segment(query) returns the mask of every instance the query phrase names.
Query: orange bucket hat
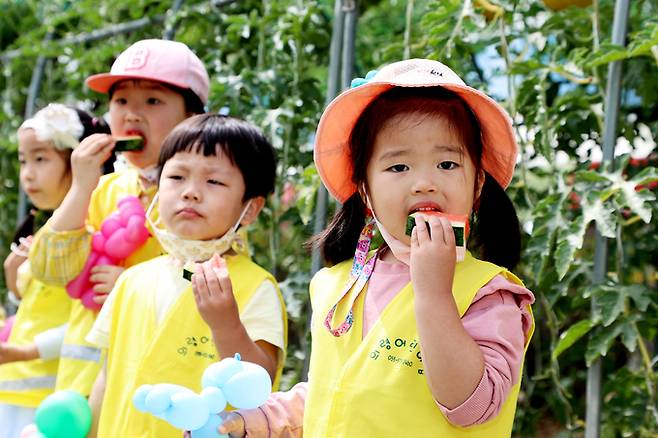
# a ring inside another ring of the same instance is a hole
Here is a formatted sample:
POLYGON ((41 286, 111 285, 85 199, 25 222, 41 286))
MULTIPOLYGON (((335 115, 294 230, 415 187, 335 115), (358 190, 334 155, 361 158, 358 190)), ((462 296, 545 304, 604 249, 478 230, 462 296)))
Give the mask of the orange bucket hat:
POLYGON ((362 84, 340 94, 327 106, 320 120, 316 134, 314 153, 314 160, 320 176, 328 190, 340 203, 344 203, 358 189, 352 181, 353 171, 349 149, 350 136, 359 118, 368 105, 384 92, 394 87, 431 87, 440 86, 457 94, 469 107, 479 121, 481 129, 483 147, 482 158, 482 166, 504 189, 508 186, 512 178, 517 156, 517 145, 513 131, 510 117, 500 105, 483 93, 466 85, 452 70, 440 62, 426 59, 413 59, 393 63, 384 67, 368 80, 361 80, 362 84))

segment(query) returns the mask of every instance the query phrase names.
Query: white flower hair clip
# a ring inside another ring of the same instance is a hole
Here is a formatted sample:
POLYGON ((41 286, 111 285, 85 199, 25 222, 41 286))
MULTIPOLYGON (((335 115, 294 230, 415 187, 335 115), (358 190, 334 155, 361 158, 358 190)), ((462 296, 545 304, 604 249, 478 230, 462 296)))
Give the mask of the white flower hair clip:
POLYGON ((52 141, 55 147, 60 150, 67 149, 75 149, 79 144, 79 139, 84 132, 84 128, 76 111, 64 105, 56 103, 52 103, 39 111, 31 118, 24 121, 19 129, 34 129, 38 141, 52 141))

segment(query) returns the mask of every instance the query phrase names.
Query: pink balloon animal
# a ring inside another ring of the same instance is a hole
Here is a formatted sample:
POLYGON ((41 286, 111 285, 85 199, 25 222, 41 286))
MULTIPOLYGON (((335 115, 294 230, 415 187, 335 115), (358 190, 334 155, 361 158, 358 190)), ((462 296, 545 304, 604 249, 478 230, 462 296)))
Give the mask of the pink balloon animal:
POLYGON ((145 212, 138 197, 132 196, 127 196, 118 201, 118 209, 104 220, 101 226, 101 230, 94 233, 92 237, 92 250, 81 273, 77 277, 67 284, 67 292, 73 299, 80 299, 84 306, 93 310, 99 310, 102 306, 92 300, 95 294, 93 290, 94 285, 90 280, 91 270, 94 266, 103 265, 116 265, 135 251, 146 242, 150 234, 145 224, 145 212))

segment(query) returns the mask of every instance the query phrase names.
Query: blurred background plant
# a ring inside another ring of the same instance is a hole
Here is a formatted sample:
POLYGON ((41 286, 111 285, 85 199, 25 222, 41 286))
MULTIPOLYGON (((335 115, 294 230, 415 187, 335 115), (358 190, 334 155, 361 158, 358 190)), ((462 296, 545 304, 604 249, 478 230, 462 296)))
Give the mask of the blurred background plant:
MULTIPOLYGON (((655 219, 658 172, 655 137, 658 127, 658 6, 654 0, 632 0, 627 45, 623 48, 610 43, 614 2, 610 0, 367 0, 357 2, 359 13, 354 77, 404 57, 429 57, 446 63, 471 85, 484 90, 505 105, 512 116, 521 149, 518 171, 509 190, 523 224, 524 252, 518 272, 538 298, 534 307, 537 329, 527 355, 524 385, 514 430, 518 436, 579 436, 583 429, 587 364, 603 356, 603 437, 658 435, 656 360, 658 233, 655 219), (624 60, 616 168, 600 166, 607 63, 624 60), (593 286, 593 223, 611 242, 605 283, 593 286), (592 297, 596 297, 596 308, 590 309, 592 297)), ((310 256, 303 244, 311 234, 316 195, 320 183, 312 163, 313 134, 325 101, 334 1, 328 0, 179 1, 180 9, 170 13, 171 3, 150 0, 78 1, 0 0, 0 60, 2 64, 0 130, 0 258, 6 255, 17 217, 16 129, 22 120, 31 76, 38 56, 43 54, 46 64, 36 108, 55 101, 79 105, 103 115, 107 107, 105 98, 84 88, 85 77, 108 69, 117 53, 137 39, 162 36, 166 29, 175 29, 175 39, 187 43, 205 62, 211 77, 211 99, 207 109, 246 118, 262 127, 279 151, 278 188, 250 236, 254 258, 279 278, 291 318, 290 343, 284 388, 300 380, 305 350, 308 282, 310 278, 310 256), (128 23, 135 30, 104 38, 102 32, 128 23), (101 36, 81 43, 80 35, 101 36)), ((0 282, 0 301, 6 291, 0 282)))

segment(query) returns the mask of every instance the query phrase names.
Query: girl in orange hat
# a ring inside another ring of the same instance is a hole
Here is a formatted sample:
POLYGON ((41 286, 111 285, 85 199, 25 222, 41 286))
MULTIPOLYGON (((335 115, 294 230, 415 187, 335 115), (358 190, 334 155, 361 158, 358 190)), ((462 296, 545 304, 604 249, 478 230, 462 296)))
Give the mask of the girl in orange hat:
POLYGON ((353 436, 502 437, 511 435, 525 351, 534 328, 530 306, 535 297, 511 271, 520 257, 520 230, 515 210, 504 190, 512 178, 517 148, 508 115, 495 101, 467 85, 451 70, 437 61, 410 60, 391 64, 335 99, 323 113, 316 136, 315 162, 325 186, 342 205, 325 231, 315 239, 331 267, 320 270, 312 280, 310 290, 313 313, 311 331, 313 340, 308 383, 301 383, 287 393, 275 394, 261 409, 231 414, 219 430, 232 436, 267 436, 289 436, 334 437, 353 436), (376 229, 385 243, 375 250, 369 247, 376 229), (461 254, 458 250, 462 238, 467 247, 461 254), (452 229, 460 219, 464 226, 452 229))

